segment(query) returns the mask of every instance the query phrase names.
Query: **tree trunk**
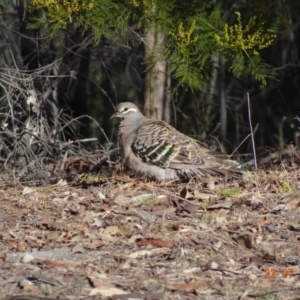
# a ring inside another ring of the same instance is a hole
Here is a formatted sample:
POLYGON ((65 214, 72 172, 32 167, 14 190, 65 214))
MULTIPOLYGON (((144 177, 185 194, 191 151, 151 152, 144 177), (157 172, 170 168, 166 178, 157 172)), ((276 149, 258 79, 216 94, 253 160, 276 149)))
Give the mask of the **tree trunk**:
POLYGON ((167 81, 166 70, 167 66, 166 61, 159 61, 152 63, 156 60, 155 58, 159 53, 160 50, 163 49, 164 38, 164 34, 158 32, 154 25, 145 34, 145 55, 144 59, 147 63, 148 67, 145 74, 144 81, 144 102, 145 114, 147 117, 154 118, 160 120, 166 117, 166 111, 164 106, 164 102, 165 98, 167 81))
POLYGON ((170 123, 171 109, 171 103, 172 99, 171 94, 171 74, 166 74, 167 78, 167 83, 165 97, 164 105, 163 116, 163 120, 167 122, 168 123, 170 123))
POLYGON ((226 139, 227 133, 227 109, 226 105, 225 88, 225 69, 223 60, 222 56, 220 56, 219 63, 219 89, 220 109, 220 114, 221 130, 221 134, 223 139, 226 139))

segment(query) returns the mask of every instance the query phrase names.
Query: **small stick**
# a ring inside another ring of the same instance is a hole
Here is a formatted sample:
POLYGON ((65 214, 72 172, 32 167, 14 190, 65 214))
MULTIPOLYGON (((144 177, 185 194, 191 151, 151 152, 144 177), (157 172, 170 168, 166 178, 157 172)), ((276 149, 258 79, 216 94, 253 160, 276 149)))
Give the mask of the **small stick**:
MULTIPOLYGON (((230 154, 228 158, 229 158, 230 160, 233 155, 239 148, 251 135, 251 134, 252 133, 248 134, 246 138, 244 138, 242 142, 238 145, 234 151, 230 154)), ((259 124, 257 124, 254 129, 253 134, 255 134, 259 126, 259 124)))
POLYGON ((255 146, 253 130, 252 125, 251 118, 250 101, 249 93, 247 92, 248 111, 249 119, 249 123, 250 127, 251 135, 253 150, 254 161, 255 171, 257 168, 257 164, 256 155, 255 146))

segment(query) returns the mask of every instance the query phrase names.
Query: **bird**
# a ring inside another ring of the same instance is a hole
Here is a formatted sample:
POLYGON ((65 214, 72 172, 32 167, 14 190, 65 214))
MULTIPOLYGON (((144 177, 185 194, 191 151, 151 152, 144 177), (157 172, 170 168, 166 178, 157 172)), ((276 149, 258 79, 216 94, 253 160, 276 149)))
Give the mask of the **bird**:
POLYGON ((178 131, 166 122, 159 120, 153 120, 145 117, 136 105, 130 102, 122 102, 117 105, 116 111, 110 118, 121 118, 118 130, 118 137, 120 149, 120 154, 123 165, 132 170, 138 175, 159 181, 164 181, 196 176, 215 176, 220 175, 241 178, 241 171, 237 166, 236 162, 221 158, 214 152, 209 149, 202 143, 178 131))

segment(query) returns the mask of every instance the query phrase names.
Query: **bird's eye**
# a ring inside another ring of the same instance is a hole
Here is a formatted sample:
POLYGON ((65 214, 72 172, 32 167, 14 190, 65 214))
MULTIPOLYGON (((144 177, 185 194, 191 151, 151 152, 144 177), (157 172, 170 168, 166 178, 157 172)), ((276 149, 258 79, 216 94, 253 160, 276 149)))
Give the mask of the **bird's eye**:
POLYGON ((128 112, 128 107, 126 107, 122 110, 126 112, 127 110, 128 112))

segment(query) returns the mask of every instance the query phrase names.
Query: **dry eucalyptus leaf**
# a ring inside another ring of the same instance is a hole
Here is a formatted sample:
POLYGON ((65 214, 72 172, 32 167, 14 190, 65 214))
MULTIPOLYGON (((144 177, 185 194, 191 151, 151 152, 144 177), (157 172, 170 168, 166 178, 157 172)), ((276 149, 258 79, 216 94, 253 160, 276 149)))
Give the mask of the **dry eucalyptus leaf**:
POLYGON ((251 249, 252 247, 252 235, 249 233, 242 233, 237 236, 236 241, 239 245, 243 246, 248 249, 251 249))
POLYGON ((263 255, 266 255, 273 258, 276 258, 276 248, 275 244, 270 242, 265 241, 261 243, 261 248, 263 255))
POLYGON ((226 199, 225 201, 220 201, 219 203, 212 205, 208 207, 209 210, 223 208, 227 209, 231 208, 233 203, 232 202, 230 199, 226 199))

